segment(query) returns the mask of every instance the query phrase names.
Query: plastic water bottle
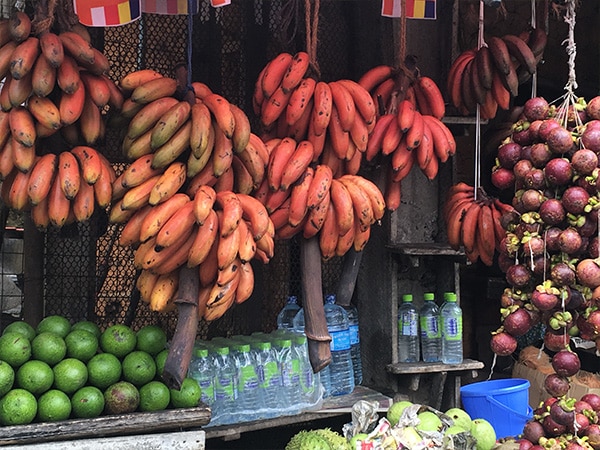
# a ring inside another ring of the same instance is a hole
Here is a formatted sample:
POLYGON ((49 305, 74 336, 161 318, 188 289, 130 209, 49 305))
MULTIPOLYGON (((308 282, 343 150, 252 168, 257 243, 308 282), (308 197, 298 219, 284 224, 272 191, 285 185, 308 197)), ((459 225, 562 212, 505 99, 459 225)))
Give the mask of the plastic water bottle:
POLYGON ((277 338, 274 342, 279 366, 281 371, 282 387, 283 398, 285 399, 283 403, 286 413, 294 414, 300 411, 300 373, 299 360, 292 351, 292 341, 288 338, 277 338))
POLYGON ((442 331, 442 362, 446 364, 458 364, 462 362, 463 358, 462 331, 462 311, 457 302, 456 294, 453 294, 448 297, 447 302, 442 308, 440 312, 442 331))
POLYGON ((344 307, 348 315, 349 322, 350 340, 352 362, 353 366, 354 380, 355 385, 358 385, 362 383, 362 366, 360 345, 359 322, 357 307, 352 304, 344 307))
POLYGON ((296 295, 292 295, 288 297, 286 304, 280 312, 277 317, 277 325, 278 329, 282 329, 293 330, 293 320, 296 315, 300 309, 297 301, 298 299, 296 295))
POLYGON ((255 420, 262 401, 260 394, 259 380, 256 369, 256 364, 251 355, 250 343, 248 343, 238 341, 233 344, 234 352, 234 358, 236 362, 238 377, 238 390, 237 413, 241 412, 246 420, 255 420))
POLYGON ((420 326, 421 348, 422 358, 424 362, 437 362, 441 361, 441 331, 439 321, 439 310, 435 302, 435 297, 433 293, 424 293, 424 303, 419 312, 420 322, 420 326))
POLYGON ((261 393, 263 414, 265 418, 279 416, 278 409, 280 405, 279 397, 281 390, 281 372, 278 364, 270 341, 261 339, 256 341, 252 345, 254 349, 256 366, 261 393))
POLYGON ((221 423, 228 418, 231 418, 235 410, 238 393, 236 382, 236 368, 233 360, 230 355, 230 350, 228 346, 215 343, 213 360, 215 368, 215 401, 213 405, 212 418, 211 423, 221 423))
MULTIPOLYGON (((327 397, 331 395, 330 369, 329 365, 319 371, 316 375, 317 376, 316 385, 322 385, 323 391, 324 392, 323 397, 327 397)), ((305 309, 301 308, 296 315, 293 322, 294 326, 294 332, 304 334, 305 321, 304 316, 304 310, 305 309)))
POLYGON ((326 296, 324 308, 328 331, 332 339, 330 345, 332 362, 329 366, 330 375, 331 391, 332 396, 342 395, 351 393, 354 389, 354 373, 352 363, 350 347, 350 336, 348 316, 344 308, 335 303, 335 295, 331 294, 326 296))
POLYGON ((402 298, 402 303, 398 310, 398 361, 402 363, 411 362, 417 362, 420 360, 419 351, 419 336, 418 332, 419 318, 416 308, 412 302, 413 298, 411 294, 405 294, 402 298))
POLYGON ((299 334, 293 337, 293 344, 292 348, 296 355, 299 361, 300 368, 301 404, 312 405, 315 401, 316 386, 315 375, 311 366, 308 354, 307 339, 305 335, 299 334))
POLYGON ((201 390, 201 401, 211 407, 215 401, 215 372, 212 360, 209 355, 209 350, 205 347, 197 347, 194 352, 194 356, 190 364, 189 370, 190 374, 189 376, 197 381, 201 390))

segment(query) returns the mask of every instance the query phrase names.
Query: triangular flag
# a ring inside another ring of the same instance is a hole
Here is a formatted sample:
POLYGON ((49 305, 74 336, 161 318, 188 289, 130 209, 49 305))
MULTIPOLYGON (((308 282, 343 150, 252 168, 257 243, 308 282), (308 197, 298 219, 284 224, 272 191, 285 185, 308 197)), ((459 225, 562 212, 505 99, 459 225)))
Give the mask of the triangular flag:
POLYGON ((74 0, 74 8, 79 20, 83 25, 91 27, 106 27, 123 25, 139 19, 141 15, 140 0, 74 0))
POLYGON ((231 0, 210 0, 211 6, 216 8, 229 5, 231 4, 231 0))

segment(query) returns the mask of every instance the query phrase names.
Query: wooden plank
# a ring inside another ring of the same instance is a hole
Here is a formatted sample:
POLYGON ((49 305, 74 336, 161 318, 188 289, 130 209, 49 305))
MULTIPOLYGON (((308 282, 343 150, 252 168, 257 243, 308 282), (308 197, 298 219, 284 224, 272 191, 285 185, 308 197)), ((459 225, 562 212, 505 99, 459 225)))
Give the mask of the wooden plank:
POLYGON ((399 243, 401 244, 391 244, 387 245, 387 248, 394 252, 396 252, 408 255, 423 256, 452 256, 464 258, 465 254, 462 249, 456 250, 453 249, 446 244, 438 243, 423 243, 405 244, 399 243))
POLYGON ((423 362, 413 363, 401 363, 389 364, 385 367, 387 371, 394 374, 416 374, 442 372, 461 371, 475 370, 482 369, 484 366, 483 362, 469 359, 465 359, 461 364, 452 364, 454 365, 439 363, 427 363, 423 362))
POLYGON ((175 409, 156 412, 145 412, 104 416, 91 419, 73 419, 64 421, 37 423, 27 425, 2 427, 0 435, 0 445, 24 444, 93 437, 124 435, 148 432, 149 429, 155 432, 200 427, 207 424, 210 420, 210 408, 205 407, 175 409))
POLYGON ((376 391, 363 386, 357 386, 351 394, 325 398, 322 406, 319 410, 307 412, 291 416, 283 416, 276 418, 235 424, 205 427, 206 435, 206 439, 221 438, 228 440, 238 439, 242 433, 270 428, 273 428, 318 420, 328 417, 334 417, 351 413, 353 405, 359 400, 374 401, 379 402, 379 411, 386 411, 392 403, 392 398, 386 396, 376 391))
POLYGON ((48 443, 19 445, 10 447, 11 450, 67 450, 71 449, 76 450, 94 450, 104 447, 114 450, 156 449, 165 448, 175 448, 179 450, 205 450, 205 433, 202 429, 192 431, 156 434, 150 434, 102 438, 80 439, 48 443))

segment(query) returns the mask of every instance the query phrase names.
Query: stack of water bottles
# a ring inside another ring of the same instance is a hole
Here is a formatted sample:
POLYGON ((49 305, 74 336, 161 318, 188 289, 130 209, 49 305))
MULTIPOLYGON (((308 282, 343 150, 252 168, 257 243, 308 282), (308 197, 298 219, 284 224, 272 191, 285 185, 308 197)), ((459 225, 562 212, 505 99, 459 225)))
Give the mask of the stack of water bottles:
MULTIPOLYGON (((348 312, 342 306, 335 304, 336 296, 332 294, 325 296, 324 310, 329 334, 332 340, 330 344, 331 356, 331 363, 319 372, 320 381, 324 389, 324 397, 343 395, 351 393, 362 380, 362 372, 360 356, 360 344, 358 330, 358 315, 355 309, 351 310, 352 320, 352 326, 350 321, 348 312)), ((305 320, 303 308, 298 307, 292 323, 292 330, 298 333, 304 333, 305 320)), ((281 318, 278 322, 279 327, 289 326, 287 319, 295 307, 289 305, 295 301, 292 299, 280 314, 281 318)))
POLYGON ((244 422, 295 414, 320 408, 324 392, 312 376, 312 370, 308 356, 306 337, 281 330, 270 333, 255 333, 249 336, 236 336, 196 342, 193 356, 189 367, 188 376, 197 380, 201 388, 201 400, 211 408, 211 419, 210 426, 244 422))
POLYGON ((398 309, 398 361, 404 363, 412 363, 421 361, 428 362, 441 362, 447 364, 459 364, 463 360, 462 337, 462 311, 457 302, 456 294, 448 292, 444 294, 444 303, 440 309, 435 302, 435 294, 425 292, 423 305, 418 311, 413 302, 413 297, 410 293, 403 295, 401 304, 398 309))

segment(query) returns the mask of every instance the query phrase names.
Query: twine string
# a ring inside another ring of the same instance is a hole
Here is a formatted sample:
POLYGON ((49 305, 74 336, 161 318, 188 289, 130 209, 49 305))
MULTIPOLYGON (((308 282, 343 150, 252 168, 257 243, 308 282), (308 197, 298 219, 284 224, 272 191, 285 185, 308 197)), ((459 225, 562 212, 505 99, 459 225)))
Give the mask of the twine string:
MULTIPOLYGON (((474 171, 474 201, 478 201, 479 190, 481 183, 481 117, 480 104, 477 102, 476 109, 475 138, 474 171)), ((477 48, 480 49, 484 44, 484 1, 480 0, 479 5, 478 32, 478 37, 477 48)))
POLYGON ((311 0, 305 0, 305 23, 306 45, 306 50, 309 55, 310 64, 319 79, 320 77, 320 71, 317 54, 318 42, 318 32, 319 18, 320 0, 314 0, 314 9, 311 5, 311 0))

